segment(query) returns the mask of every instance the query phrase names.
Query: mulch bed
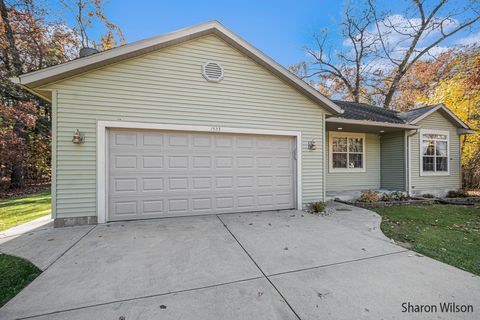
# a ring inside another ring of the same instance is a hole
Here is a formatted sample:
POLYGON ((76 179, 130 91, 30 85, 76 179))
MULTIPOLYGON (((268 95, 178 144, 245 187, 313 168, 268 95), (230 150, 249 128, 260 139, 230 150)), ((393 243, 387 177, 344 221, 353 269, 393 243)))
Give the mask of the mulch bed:
POLYGON ((337 202, 345 203, 346 204, 364 208, 368 209, 388 207, 394 206, 411 205, 431 205, 437 203, 437 199, 434 198, 430 199, 412 199, 401 201, 382 201, 367 203, 368 202, 352 201, 345 201, 336 199, 337 202))
POLYGON ((474 196, 476 197, 454 198, 422 198, 418 197, 407 200, 401 201, 382 201, 367 203, 368 202, 352 201, 347 201, 336 199, 335 201, 346 204, 364 208, 369 209, 388 207, 394 206, 411 205, 431 205, 440 203, 441 204, 466 205, 476 205, 480 204, 480 197, 474 196))
POLYGON ((438 202, 444 204, 448 204, 467 205, 472 205, 479 204, 480 202, 480 197, 476 196, 474 197, 454 198, 446 198, 438 199, 438 202))

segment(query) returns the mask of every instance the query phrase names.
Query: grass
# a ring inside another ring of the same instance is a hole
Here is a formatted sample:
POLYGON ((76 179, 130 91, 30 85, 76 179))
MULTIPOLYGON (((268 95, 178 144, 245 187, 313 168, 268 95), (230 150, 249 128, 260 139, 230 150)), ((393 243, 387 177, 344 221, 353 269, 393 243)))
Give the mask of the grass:
POLYGON ((16 257, 3 254, 0 254, 0 307, 2 306, 12 298, 39 275, 41 271, 35 266, 26 260, 16 257))
POLYGON ((2 231, 15 226, 32 220, 50 214, 51 210, 51 197, 49 192, 42 192, 15 199, 0 200, 0 231, 2 231))
POLYGON ((401 206, 375 209, 382 217, 381 229, 387 237, 411 245, 411 249, 419 253, 430 257, 475 274, 480 275, 480 208, 472 206, 448 205, 432 205, 430 206, 401 206))

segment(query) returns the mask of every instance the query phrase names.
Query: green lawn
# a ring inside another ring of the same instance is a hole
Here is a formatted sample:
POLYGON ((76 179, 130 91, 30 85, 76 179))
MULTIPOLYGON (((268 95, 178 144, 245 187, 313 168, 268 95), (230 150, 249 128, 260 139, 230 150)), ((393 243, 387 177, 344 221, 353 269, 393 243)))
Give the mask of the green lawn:
POLYGON ((0 307, 2 306, 19 292, 39 275, 41 271, 35 266, 29 262, 23 259, 3 254, 0 254, 0 307))
POLYGON ((391 238, 411 245, 411 249, 419 253, 441 261, 467 271, 480 275, 480 208, 471 206, 443 205, 433 205, 429 206, 403 206, 375 209, 382 217, 381 228, 385 235, 391 238))
POLYGON ((42 192, 15 199, 0 200, 0 231, 2 231, 12 227, 32 220, 50 214, 51 210, 51 197, 49 192, 42 192))

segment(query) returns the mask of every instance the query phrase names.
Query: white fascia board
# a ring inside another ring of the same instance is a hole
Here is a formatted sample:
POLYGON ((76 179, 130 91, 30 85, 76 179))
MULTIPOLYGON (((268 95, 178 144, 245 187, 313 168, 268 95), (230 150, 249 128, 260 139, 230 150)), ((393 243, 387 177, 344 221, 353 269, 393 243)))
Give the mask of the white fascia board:
POLYGON ((470 129, 468 125, 467 125, 460 119, 449 109, 444 105, 443 104, 439 104, 434 108, 422 115, 412 121, 408 122, 411 124, 416 124, 423 119, 427 117, 433 113, 441 109, 442 110, 446 112, 452 119, 462 127, 465 129, 470 129))
POLYGON ((293 86, 330 112, 337 114, 343 113, 343 110, 332 101, 321 94, 316 90, 295 75, 249 43, 238 36, 217 21, 211 21, 205 23, 147 39, 139 41, 65 63, 22 75, 16 78, 10 79, 14 82, 33 88, 66 78, 125 59, 130 58, 205 35, 210 34, 215 34, 251 58, 288 83, 293 86))
POLYGON ((335 123, 359 125, 371 126, 384 127, 400 128, 407 129, 417 129, 420 127, 415 125, 409 124, 396 123, 382 122, 366 120, 361 120, 347 119, 335 117, 331 117, 326 119, 326 122, 331 123, 335 123))
POLYGON ((462 128, 458 128, 457 130, 457 134, 461 135, 466 134, 473 134, 478 133, 475 130, 462 128))

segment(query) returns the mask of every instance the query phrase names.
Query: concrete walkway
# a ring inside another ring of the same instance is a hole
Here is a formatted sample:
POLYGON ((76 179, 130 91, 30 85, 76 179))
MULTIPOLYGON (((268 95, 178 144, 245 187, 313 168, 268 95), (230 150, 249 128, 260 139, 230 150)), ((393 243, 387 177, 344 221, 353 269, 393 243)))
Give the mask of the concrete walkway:
POLYGON ((83 226, 71 228, 53 229, 53 221, 48 215, 34 220, 6 230, 0 233, 0 253, 17 256, 28 260, 38 267, 42 271, 47 269, 53 263, 58 259, 93 228, 93 226, 83 226))
POLYGON ((30 258, 45 270, 38 278, 0 310, 0 319, 170 319, 453 319, 479 319, 480 279, 471 274, 414 253, 396 245, 382 234, 379 228, 380 217, 372 212, 340 204, 331 204, 332 216, 316 216, 297 211, 289 211, 218 215, 182 218, 172 218, 108 224, 91 227, 78 227, 58 229, 45 228, 0 244, 0 251, 30 258), (412 314, 402 313, 402 303, 437 304, 444 302, 473 305, 474 313, 430 313, 412 314), (31 252, 39 252, 47 257, 39 259, 31 252))

